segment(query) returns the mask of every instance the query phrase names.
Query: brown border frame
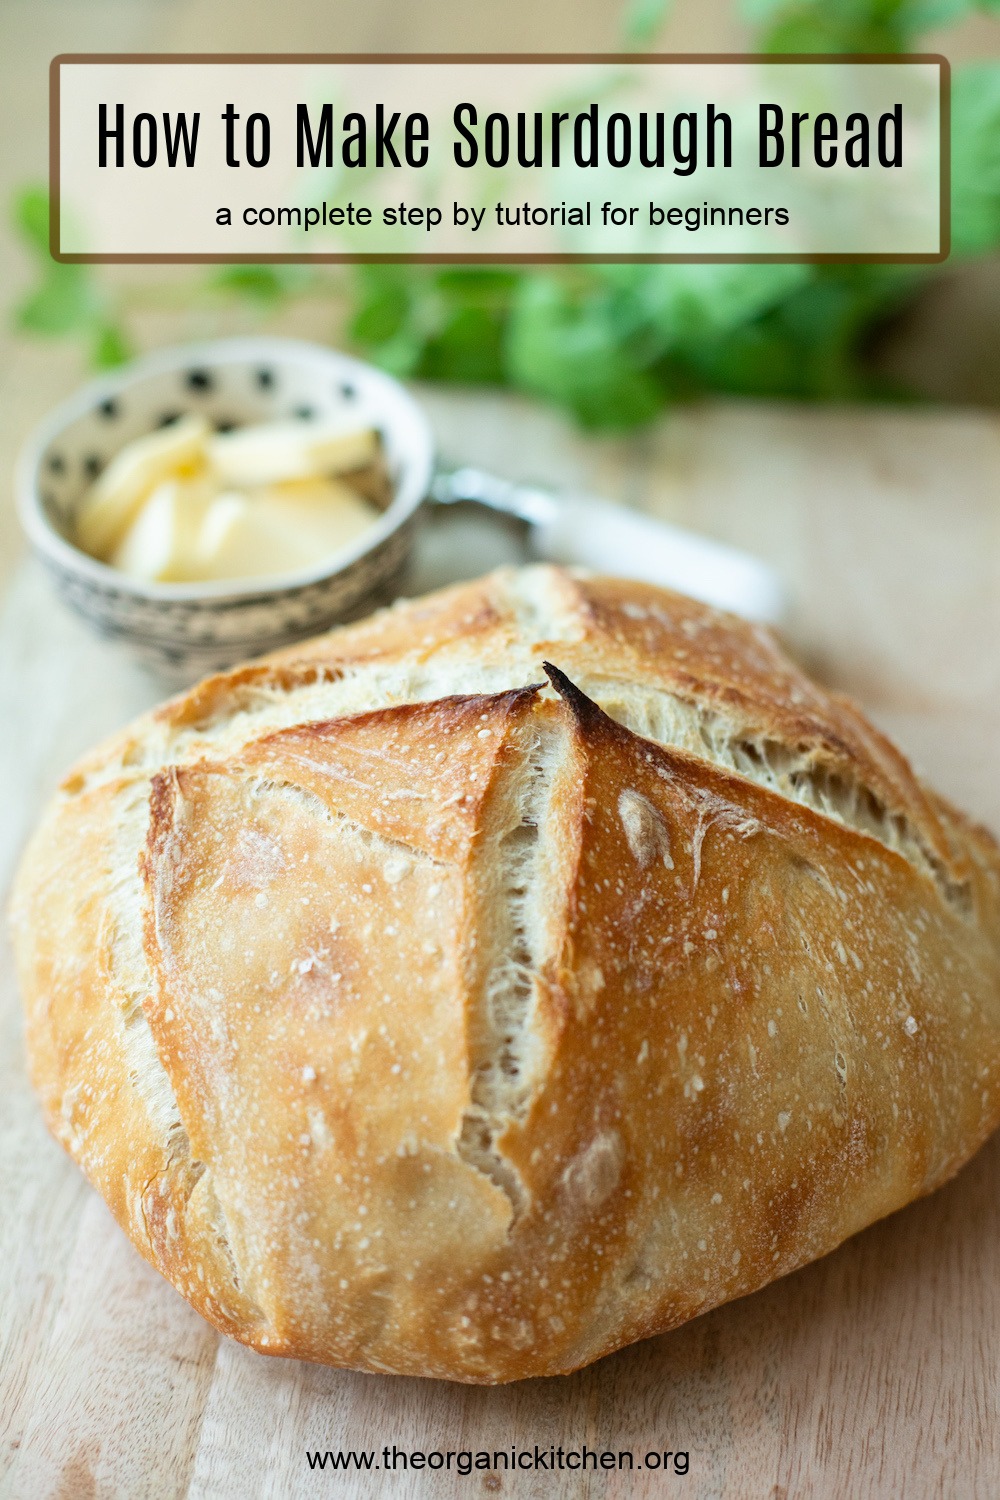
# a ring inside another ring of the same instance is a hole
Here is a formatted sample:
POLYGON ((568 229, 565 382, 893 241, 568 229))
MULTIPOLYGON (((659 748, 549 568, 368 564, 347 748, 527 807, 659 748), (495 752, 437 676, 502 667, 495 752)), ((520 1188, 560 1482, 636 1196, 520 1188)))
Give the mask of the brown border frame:
POLYGON ((703 263, 722 264, 937 264, 947 260, 951 249, 951 67, 948 59, 940 53, 876 54, 799 53, 779 54, 737 53, 216 53, 64 53, 52 58, 49 70, 49 250, 53 260, 65 264, 639 264, 703 263), (328 253, 255 255, 164 254, 73 254, 60 252, 60 67, 64 64, 133 63, 210 64, 313 63, 507 63, 536 64, 556 62, 616 63, 621 61, 678 64, 761 62, 762 57, 777 64, 832 63, 892 64, 933 63, 940 71, 939 252, 920 254, 819 253, 798 255, 766 254, 518 254, 342 254, 328 253))

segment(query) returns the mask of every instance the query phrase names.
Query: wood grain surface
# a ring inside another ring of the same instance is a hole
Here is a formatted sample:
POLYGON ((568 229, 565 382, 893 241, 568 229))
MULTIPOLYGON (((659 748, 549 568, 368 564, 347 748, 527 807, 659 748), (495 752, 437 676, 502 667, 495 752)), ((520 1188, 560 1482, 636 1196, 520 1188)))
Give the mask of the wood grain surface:
MULTIPOLYGON (((997 1421, 1000 1338, 1000 1139, 992 1141, 950 1186, 852 1240, 833 1255, 758 1294, 571 1377, 492 1390, 352 1374, 260 1357, 220 1338, 142 1261, 44 1129, 24 1075, 18 1008, 5 939, 0 955, 0 1496, 68 1500, 349 1496, 689 1496, 704 1500, 895 1497, 988 1500, 1000 1493, 1000 1432, 997 1421), (365 1475, 309 1471, 307 1449, 534 1449, 632 1450, 633 1472, 501 1474, 498 1490, 481 1475, 382 1470, 365 1475), (690 1453, 688 1475, 642 1470, 644 1454, 666 1450, 690 1453)), ((777 565, 793 592, 792 644, 826 680, 856 694, 946 793, 1000 828, 1000 505, 1000 423, 980 415, 778 408, 724 403, 680 412, 646 435, 624 442, 585 440, 555 418, 517 400, 424 392, 446 455, 518 476, 579 485, 754 549, 777 565)), ((6 888, 22 839, 60 771, 91 742, 155 699, 162 689, 67 615, 30 562, 15 567, 0 615, 0 889, 6 888)), ((413 587, 429 586, 520 554, 518 535, 470 512, 430 522, 415 567, 413 587)))

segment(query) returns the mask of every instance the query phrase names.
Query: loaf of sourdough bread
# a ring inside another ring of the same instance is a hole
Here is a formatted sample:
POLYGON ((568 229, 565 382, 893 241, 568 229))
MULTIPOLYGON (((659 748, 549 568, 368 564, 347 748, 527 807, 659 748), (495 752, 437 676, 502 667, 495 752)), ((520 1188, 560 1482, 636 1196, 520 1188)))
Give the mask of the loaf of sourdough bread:
POLYGON ((48 1122, 145 1257, 217 1328, 262 1351, 360 1368, 487 1383, 566 1371, 771 1282, 950 1177, 1000 1121, 1000 857, 993 841, 916 780, 905 760, 850 702, 818 689, 762 630, 650 586, 533 567, 506 571, 410 603, 207 681, 134 724, 70 773, 23 859, 12 906, 32 1071, 48 1122))

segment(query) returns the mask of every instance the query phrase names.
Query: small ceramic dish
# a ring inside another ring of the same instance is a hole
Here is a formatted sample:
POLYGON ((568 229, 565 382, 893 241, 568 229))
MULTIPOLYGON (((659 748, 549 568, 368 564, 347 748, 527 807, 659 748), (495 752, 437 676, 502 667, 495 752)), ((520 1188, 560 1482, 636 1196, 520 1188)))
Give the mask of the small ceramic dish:
POLYGON ((388 601, 397 591, 410 552, 417 513, 430 487, 434 455, 427 417, 399 383, 373 367, 322 346, 276 338, 237 338, 162 350, 91 383, 56 409, 27 441, 17 465, 16 490, 20 518, 33 549, 53 577, 63 599, 101 633, 124 642, 146 665, 177 678, 191 678, 319 631, 388 601), (348 416, 380 431, 392 484, 392 499, 370 530, 348 546, 299 572, 235 581, 175 584, 140 582, 90 557, 73 544, 76 512, 90 484, 124 444, 190 412, 204 415, 219 430, 278 418, 313 422, 348 416))

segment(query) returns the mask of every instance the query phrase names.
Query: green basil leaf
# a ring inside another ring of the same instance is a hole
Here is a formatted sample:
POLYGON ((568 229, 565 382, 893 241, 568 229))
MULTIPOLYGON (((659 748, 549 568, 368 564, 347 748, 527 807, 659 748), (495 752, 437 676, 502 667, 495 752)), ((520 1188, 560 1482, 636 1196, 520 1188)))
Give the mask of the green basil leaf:
POLYGON ((651 369, 642 365, 632 350, 618 339, 605 302, 592 295, 577 301, 559 280, 546 275, 525 280, 514 306, 507 341, 507 366, 513 384, 570 408, 584 426, 620 430, 650 420, 664 404, 665 390, 651 369))
POLYGON ((22 329, 45 335, 59 335, 89 328, 99 310, 100 300, 85 267, 51 263, 40 285, 23 299, 15 310, 15 324, 22 329))
POLYGON ((47 189, 37 184, 30 184, 19 190, 15 195, 12 214, 15 227, 29 246, 46 261, 50 260, 49 241, 49 201, 47 189))
POLYGON ((629 47, 642 48, 650 45, 665 22, 672 9, 673 0, 629 0, 621 24, 622 42, 629 47))
POLYGON ((113 323, 98 324, 95 330, 91 351, 91 362, 98 368, 108 368, 118 366, 131 358, 133 351, 124 329, 113 323))

